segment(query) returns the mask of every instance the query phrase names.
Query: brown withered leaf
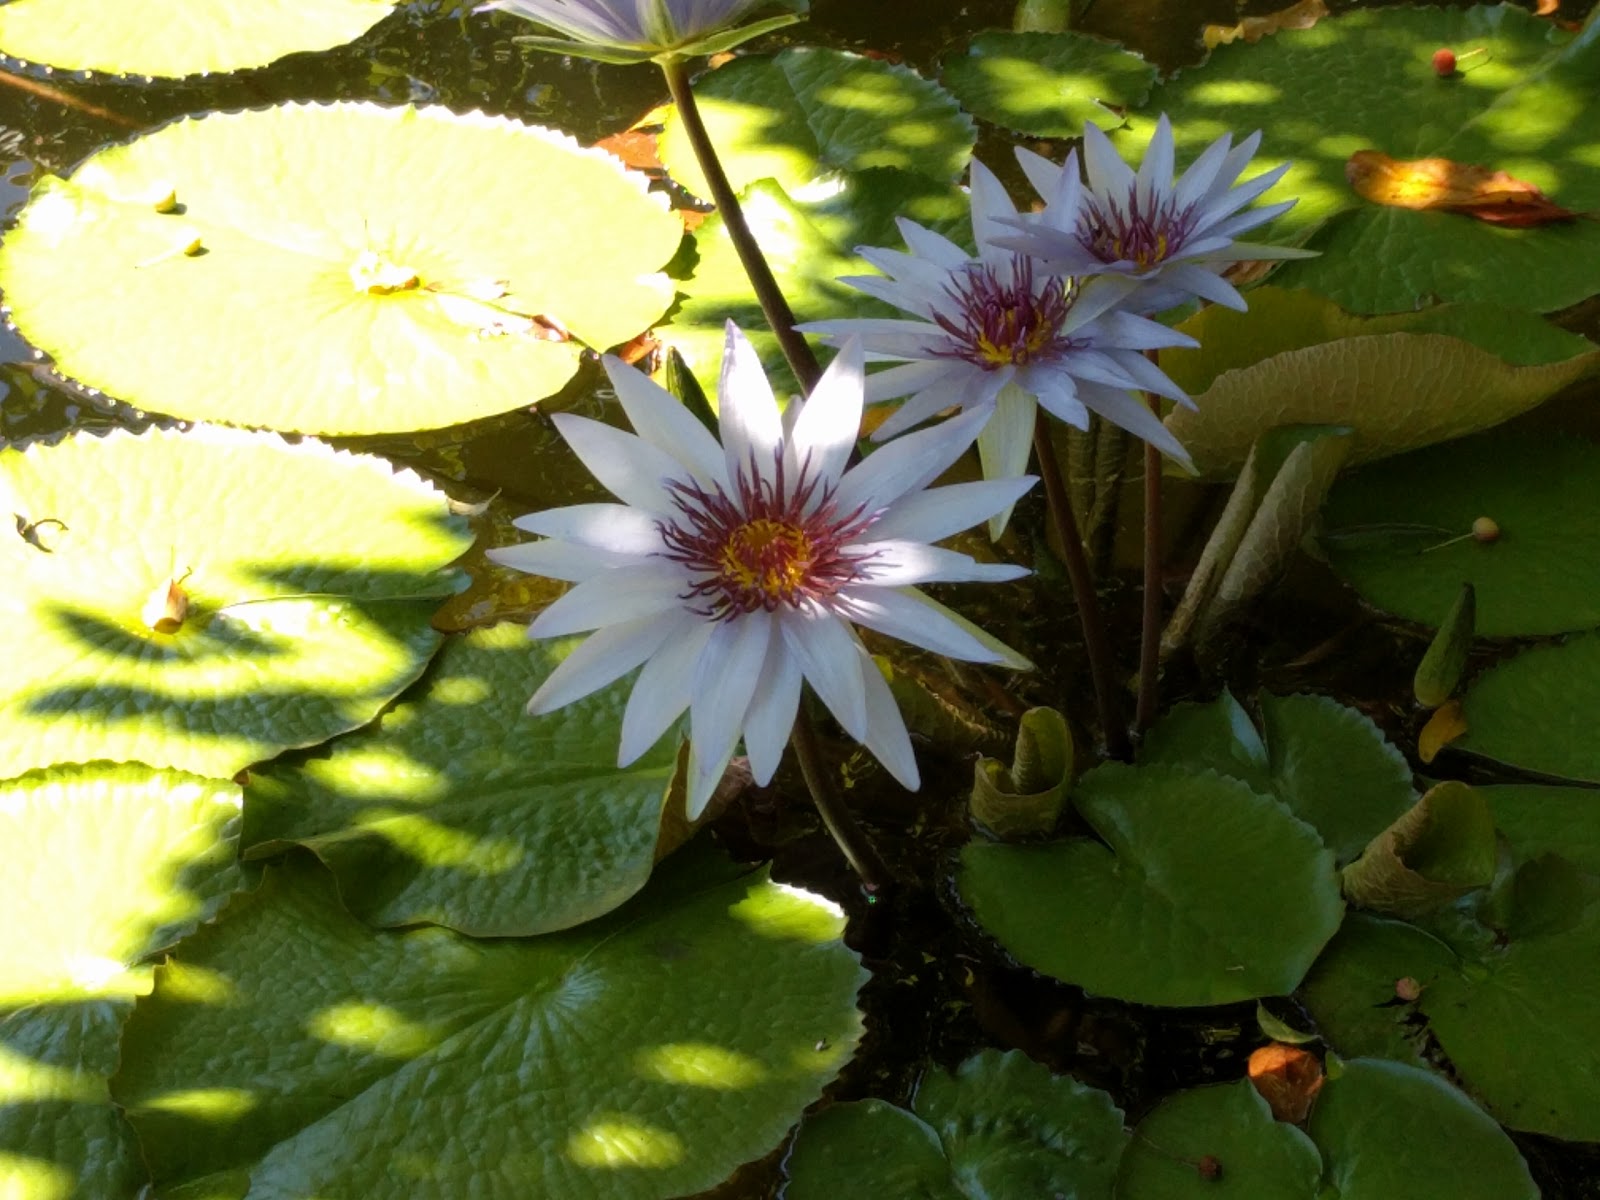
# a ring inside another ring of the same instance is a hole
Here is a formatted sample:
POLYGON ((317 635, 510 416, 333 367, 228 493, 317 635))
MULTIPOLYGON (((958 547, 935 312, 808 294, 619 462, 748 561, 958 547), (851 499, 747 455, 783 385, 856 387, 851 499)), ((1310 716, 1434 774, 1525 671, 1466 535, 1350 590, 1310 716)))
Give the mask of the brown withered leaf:
POLYGON ((1418 756, 1424 764, 1430 764, 1444 747, 1464 734, 1468 728, 1460 700, 1451 700, 1436 709, 1419 734, 1418 743, 1418 756))
POLYGON ((1258 1048, 1251 1054, 1248 1065, 1248 1075, 1253 1086, 1268 1104, 1276 1120, 1292 1124, 1304 1122, 1324 1081, 1324 1072, 1320 1061, 1314 1054, 1299 1047, 1275 1042, 1258 1048))
POLYGON ((1329 12, 1323 0, 1299 0, 1283 10, 1263 15, 1245 17, 1238 24, 1230 26, 1210 24, 1203 27, 1202 37, 1207 50, 1242 39, 1249 44, 1283 30, 1299 30, 1309 28, 1329 12))
POLYGON ((1381 205, 1413 209, 1457 212, 1487 222, 1516 228, 1572 220, 1584 215, 1556 204, 1533 185, 1482 165, 1457 163, 1442 157, 1398 161, 1376 150, 1355 151, 1346 163, 1346 176, 1354 190, 1366 200, 1381 205))

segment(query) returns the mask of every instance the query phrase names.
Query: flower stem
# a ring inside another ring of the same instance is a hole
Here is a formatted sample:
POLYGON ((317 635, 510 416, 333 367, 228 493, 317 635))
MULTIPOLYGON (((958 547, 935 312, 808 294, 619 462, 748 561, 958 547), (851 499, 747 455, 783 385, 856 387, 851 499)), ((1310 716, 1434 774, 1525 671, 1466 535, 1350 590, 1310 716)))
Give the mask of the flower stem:
POLYGON ((1034 437, 1035 453, 1045 485, 1046 498, 1061 541, 1068 574, 1074 591, 1090 664, 1090 669, 1108 754, 1113 758, 1126 761, 1131 757, 1131 744, 1121 716, 1113 673, 1111 650, 1083 545, 1049 432, 1047 415, 1041 407, 1036 414, 1034 437))
POLYGON ((863 889, 869 896, 881 893, 891 881, 889 871, 864 833, 844 805, 824 762, 813 725, 802 703, 797 712, 790 740, 812 799, 829 833, 861 881, 863 889))
MULTIPOLYGON (((1159 698, 1159 653, 1162 607, 1161 571, 1162 504, 1160 452, 1148 442, 1144 445, 1144 508, 1143 591, 1139 676, 1134 729, 1142 735, 1151 725, 1157 713, 1159 698)), ((1149 396, 1150 408, 1159 415, 1159 404, 1155 396, 1149 396)))
POLYGON ((804 337, 794 329, 794 316, 746 222, 740 206, 718 158, 694 99, 686 66, 679 60, 661 62, 669 91, 715 203, 761 307, 766 322, 772 328, 788 364, 803 393, 809 395, 820 377, 821 367, 804 337))

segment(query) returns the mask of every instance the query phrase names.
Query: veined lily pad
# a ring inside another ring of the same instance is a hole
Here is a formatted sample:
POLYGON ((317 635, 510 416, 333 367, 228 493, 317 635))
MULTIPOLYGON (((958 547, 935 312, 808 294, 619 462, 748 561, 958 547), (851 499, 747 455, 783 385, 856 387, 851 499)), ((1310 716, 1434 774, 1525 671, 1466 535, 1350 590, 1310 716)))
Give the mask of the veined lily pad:
POLYGON ((427 1194, 520 1200, 531 1195, 664 1199, 701 1191, 774 1146, 852 1052, 862 1029, 854 998, 866 975, 840 940, 843 919, 833 905, 707 854, 675 855, 634 903, 579 930, 528 940, 475 941, 439 928, 376 933, 341 908, 331 876, 301 858, 269 871, 258 893, 238 897, 217 922, 180 945, 127 1025, 113 1094, 129 1113, 158 1187, 205 1179, 205 1194, 278 1198, 357 1194, 383 1200, 427 1194))
POLYGON ((1110 763, 1080 778, 1071 800, 1108 846, 1086 837, 1033 846, 970 843, 965 849, 957 886, 979 922, 1024 964, 1095 993, 1146 1004, 1188 1006, 1226 1003, 1292 991, 1338 926, 1343 910, 1333 872, 1333 856, 1314 831, 1276 801, 1217 773, 1166 766, 1132 768, 1110 763))
POLYGON ((921 1080, 910 1112, 877 1099, 836 1105, 805 1121, 788 1158, 786 1200, 820 1200, 864 1194, 932 1200, 978 1200, 983 1197, 1068 1195, 1083 1200, 1111 1200, 1113 1177, 1127 1141, 1120 1113, 1107 1093, 1057 1075, 1016 1051, 1004 1053, 990 1050, 965 1061, 952 1076, 933 1072, 921 1080))
POLYGON ((1530 784, 1509 784, 1479 788, 1492 810, 1498 831, 1506 837, 1518 862, 1526 862, 1554 852, 1580 869, 1600 877, 1600 790, 1592 788, 1550 786, 1530 784))
POLYGON ((223 10, 207 0, 13 0, 0 8, 0 52, 65 69, 173 77, 261 66, 289 53, 329 49, 359 37, 393 11, 396 0, 260 0, 223 10))
POLYGON ((657 854, 664 804, 674 771, 678 739, 671 736, 626 769, 616 767, 616 748, 630 680, 539 719, 525 714, 526 696, 576 643, 529 642, 521 625, 506 623, 450 642, 420 689, 372 726, 346 736, 319 753, 251 774, 244 841, 259 855, 299 841, 335 870, 343 901, 357 915, 377 925, 442 924, 475 935, 532 935, 571 926, 613 910, 645 884, 657 854))
POLYGON ((1377 206, 1361 199, 1345 180, 1346 159, 1369 147, 1404 160, 1433 156, 1508 171, 1574 211, 1600 208, 1600 168, 1591 151, 1600 133, 1600 108, 1588 103, 1600 65, 1600 37, 1593 26, 1572 40, 1514 5, 1466 8, 1402 7, 1351 11, 1259 42, 1218 47, 1204 66, 1179 72, 1155 89, 1122 150, 1133 154, 1150 135, 1156 113, 1168 112, 1179 140, 1179 162, 1194 158, 1219 133, 1265 130, 1258 162, 1262 170, 1286 159, 1294 164, 1263 202, 1298 197, 1298 205, 1270 227, 1273 240, 1299 241, 1328 221, 1312 244, 1323 256, 1283 266, 1279 282, 1312 288, 1360 312, 1407 310, 1438 300, 1479 299, 1542 311, 1560 308, 1600 291, 1600 224, 1582 220, 1527 229, 1497 227, 1456 214, 1377 206), (1441 78, 1430 65, 1438 47, 1486 49, 1466 70, 1441 78))
POLYGON ((1008 128, 1037 137, 1078 137, 1088 121, 1107 129, 1122 123, 1116 110, 1143 103, 1158 72, 1140 56, 1117 45, 1078 33, 1015 33, 992 31, 973 37, 965 54, 947 58, 941 76, 958 99, 974 114, 1008 128))
POLYGON ((673 293, 658 273, 680 241, 680 223, 612 158, 550 131, 480 114, 458 116, 443 109, 299 105, 187 119, 90 158, 68 179, 43 180, 0 250, 0 283, 23 335, 53 356, 62 372, 135 405, 183 417, 322 433, 367 433, 440 427, 525 406, 560 389, 575 369, 582 341, 601 349, 633 337, 663 313, 673 293))
POLYGON ((1453 747, 1546 775, 1600 784, 1600 741, 1595 738, 1594 716, 1600 709, 1600 634, 1590 633, 1560 645, 1535 647, 1489 670, 1471 684, 1462 702, 1469 731, 1453 747))
MULTIPOLYGON (((830 171, 894 168, 949 183, 962 174, 975 141, 974 124, 945 90, 906 67, 832 49, 808 47, 788 49, 772 56, 744 56, 696 79, 694 93, 709 134, 734 190, 741 191, 754 181, 771 177, 790 193, 830 171)), ((659 155, 674 179, 696 195, 709 198, 709 188, 674 108, 659 139, 659 155)))
POLYGON ((1600 488, 1600 446, 1570 436, 1494 433, 1426 450, 1354 473, 1336 484, 1325 510, 1324 546, 1335 569, 1376 606, 1422 624, 1436 625, 1450 609, 1465 581, 1475 585, 1475 633, 1488 636, 1547 634, 1591 628, 1600 624, 1600 519, 1593 501, 1600 488), (1474 521, 1488 516, 1498 529, 1492 541, 1473 537, 1474 521))
POLYGON ((365 722, 417 676, 439 643, 429 616, 456 582, 443 568, 470 544, 463 519, 449 516, 441 493, 381 460, 339 452, 312 442, 292 446, 273 435, 205 427, 189 432, 79 434, 52 445, 0 451, 0 508, 17 514, 17 532, 0 539, 0 619, 19 652, 0 678, 0 777, 63 761, 135 760, 224 778, 287 747, 314 744, 365 722))

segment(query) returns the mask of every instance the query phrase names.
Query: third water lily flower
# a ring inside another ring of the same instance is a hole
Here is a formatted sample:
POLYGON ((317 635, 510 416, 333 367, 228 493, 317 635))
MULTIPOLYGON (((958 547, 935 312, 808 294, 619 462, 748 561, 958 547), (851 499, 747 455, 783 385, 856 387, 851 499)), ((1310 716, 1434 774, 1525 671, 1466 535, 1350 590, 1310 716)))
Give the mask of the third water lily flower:
POLYGON ((759 35, 797 21, 807 7, 807 0, 490 0, 477 9, 506 11, 529 20, 560 36, 527 36, 517 40, 540 49, 620 64, 687 58, 720 53, 759 35), (745 24, 739 23, 755 10, 782 6, 793 11, 745 24))

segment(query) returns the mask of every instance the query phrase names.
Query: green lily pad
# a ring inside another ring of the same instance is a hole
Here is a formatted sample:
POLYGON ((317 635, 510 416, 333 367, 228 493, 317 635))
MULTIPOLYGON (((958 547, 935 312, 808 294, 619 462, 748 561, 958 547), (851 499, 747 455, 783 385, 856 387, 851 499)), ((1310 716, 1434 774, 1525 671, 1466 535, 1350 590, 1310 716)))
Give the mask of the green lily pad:
POLYGON ((189 432, 79 434, 55 444, 0 451, 0 508, 17 514, 17 534, 0 539, 0 617, 15 645, 27 647, 0 677, 0 778, 61 761, 132 760, 224 778, 289 746, 311 745, 365 723, 418 675, 440 641, 428 619, 456 578, 442 569, 471 543, 464 519, 450 516, 440 492, 379 459, 339 452, 311 441, 292 446, 275 436, 203 426, 189 432), (170 618, 184 602, 188 610, 175 625, 170 618))
POLYGON ((1521 229, 1498 227, 1457 214, 1378 206, 1361 199, 1345 180, 1345 161, 1357 150, 1372 148, 1403 160, 1435 156, 1504 170, 1543 189, 1556 202, 1577 212, 1600 208, 1600 166, 1591 151, 1600 134, 1600 109, 1587 103, 1600 62, 1600 37, 1593 28, 1573 39, 1514 5, 1457 9, 1410 7, 1350 11, 1299 31, 1284 31, 1257 44, 1221 46, 1203 67, 1180 71, 1154 90, 1125 154, 1148 140, 1156 112, 1169 113, 1177 135, 1179 162, 1195 157, 1219 133, 1265 130, 1258 161, 1264 169, 1286 159, 1294 164, 1263 202, 1298 197, 1298 205, 1271 226, 1273 240, 1297 242, 1327 223, 1310 244, 1323 255, 1281 267, 1279 283, 1310 288, 1358 311, 1407 311, 1440 300, 1484 300, 1543 312, 1567 306, 1600 290, 1600 225, 1586 220, 1521 229), (1488 51, 1443 79, 1430 66, 1438 47, 1488 51))
POLYGON ((78 381, 144 408, 187 418, 324 433, 369 433, 441 427, 521 407, 559 390, 575 371, 582 342, 601 348, 625 341, 658 319, 672 298, 670 284, 657 272, 678 246, 682 228, 661 200, 611 158, 551 131, 477 114, 458 116, 443 109, 301 104, 182 120, 90 158, 68 179, 44 179, 0 249, 0 284, 22 333, 78 381))
MULTIPOLYGON (((947 183, 962 176, 976 139, 972 121, 944 89, 907 67, 837 50, 800 46, 770 56, 744 56, 696 79, 694 94, 712 142, 735 192, 768 177, 791 193, 829 172, 891 167, 947 183)), ((700 197, 711 195, 678 114, 672 109, 658 141, 658 154, 675 181, 700 197)))
POLYGON ((261 66, 289 53, 330 49, 361 36, 393 11, 396 0, 261 0, 224 12, 204 0, 13 0, 0 8, 0 53, 65 69, 99 71, 120 74, 175 77, 261 66))
POLYGON ((507 623, 447 643, 422 686, 378 721, 298 761, 279 761, 252 775, 247 794, 245 841, 253 858, 299 842, 320 856, 338 878, 342 900, 358 916, 376 925, 442 924, 477 936, 531 935, 566 928, 615 909, 645 884, 657 854, 664 804, 674 772, 679 738, 669 737, 627 768, 618 768, 616 746, 631 679, 539 719, 525 714, 527 696, 577 642, 530 642, 522 625, 507 623))
POLYGON ((1416 798, 1409 765, 1369 718, 1325 696, 1261 694, 1262 734, 1231 694, 1225 691, 1215 702, 1178 704, 1151 729, 1140 748, 1139 763, 1214 769, 1282 802, 1293 814, 1316 828, 1341 864, 1355 858, 1375 836, 1411 807, 1416 798))
POLYGON ((1539 1194, 1516 1147, 1492 1119, 1455 1088, 1432 1073, 1408 1065, 1375 1059, 1358 1059, 1344 1063, 1341 1073, 1327 1082, 1310 1117, 1308 1131, 1328 1163, 1327 1178, 1333 1193, 1345 1200, 1390 1200, 1405 1196, 1447 1195, 1465 1200, 1538 1200, 1539 1194))
POLYGON ((1117 1164, 1128 1141, 1120 1113, 1107 1093, 1057 1075, 1016 1051, 1003 1053, 989 1050, 968 1059, 951 1075, 932 1073, 921 1080, 910 1112, 877 1099, 839 1104, 805 1120, 786 1162, 786 1200, 827 1200, 832 1197, 866 1194, 939 1200, 981 1200, 986 1197, 1071 1195, 1079 1200, 1110 1200, 1117 1164))
POLYGON ((1582 870, 1600 877, 1600 789, 1530 784, 1509 784, 1478 788, 1491 807, 1497 829, 1506 837, 1518 862, 1528 862, 1548 854, 1558 854, 1582 870))
POLYGON ((1450 609, 1465 581, 1475 585, 1475 632, 1485 636, 1537 635, 1592 628, 1600 622, 1600 527, 1592 499, 1600 488, 1600 446, 1567 435, 1498 432, 1418 452, 1353 474, 1335 485, 1326 506, 1323 545, 1334 568, 1376 606, 1423 624, 1435 626, 1450 609), (1488 542, 1470 537, 1475 520, 1488 516, 1498 527, 1498 537, 1488 542))
POLYGON ((1589 633, 1562 644, 1533 647, 1485 672, 1471 684, 1462 702, 1469 731, 1451 747, 1548 776, 1600 784, 1600 742, 1594 737, 1594 714, 1600 711, 1600 635, 1589 633))
POLYGON ((1270 798, 1218 773, 1162 765, 1134 768, 1111 763, 1081 777, 1072 801, 1105 843, 1083 838, 1030 846, 973 843, 964 848, 957 887, 978 920, 1019 962, 1094 993, 1152 1005, 1189 1006, 1226 1003, 1292 991, 1338 926, 1343 910, 1333 872, 1334 858, 1313 829, 1270 798))
POLYGON ((1118 1200, 1306 1200, 1315 1198, 1322 1169, 1321 1156, 1308 1136, 1295 1126, 1275 1121, 1267 1104, 1247 1079, 1232 1083, 1191 1089, 1170 1096, 1140 1122, 1121 1164, 1116 1193, 1118 1200), (1208 1158, 1215 1161, 1221 1174, 1207 1177, 1201 1165, 1208 1158))
POLYGON ((112 1093, 129 1114, 158 1187, 204 1180, 206 1195, 249 1190, 253 1197, 450 1195, 521 1200, 529 1195, 661 1198, 692 1194, 721 1181, 735 1166, 770 1151, 852 1052, 862 1030, 854 998, 866 975, 840 940, 843 919, 832 904, 706 854, 676 855, 632 904, 580 930, 535 939, 475 941, 439 928, 375 932, 343 911, 331 876, 302 857, 268 871, 258 892, 238 897, 217 922, 181 944, 129 1021, 112 1093))
POLYGON ((1156 78, 1157 70, 1138 55, 1115 44, 1076 32, 1034 33, 990 31, 973 38, 965 54, 945 59, 941 75, 945 83, 968 110, 987 121, 1036 137, 1079 137, 1086 122, 1108 129, 1122 123, 1118 110, 1143 104, 1156 78))

